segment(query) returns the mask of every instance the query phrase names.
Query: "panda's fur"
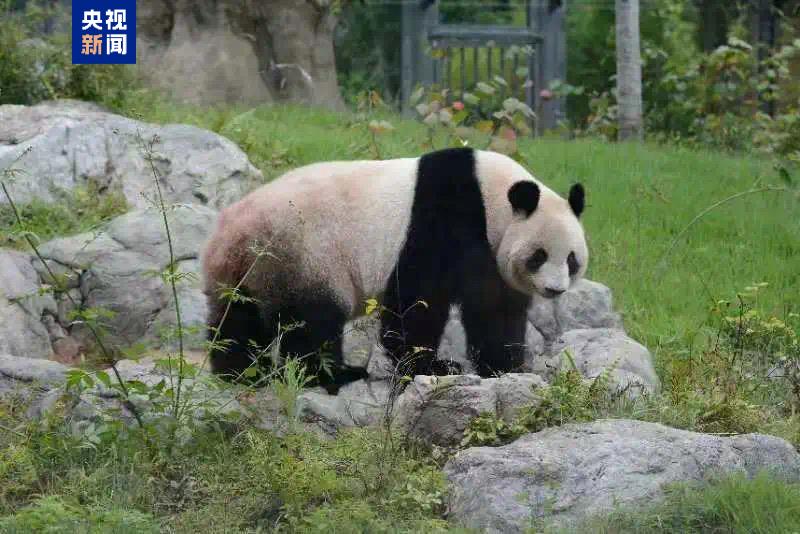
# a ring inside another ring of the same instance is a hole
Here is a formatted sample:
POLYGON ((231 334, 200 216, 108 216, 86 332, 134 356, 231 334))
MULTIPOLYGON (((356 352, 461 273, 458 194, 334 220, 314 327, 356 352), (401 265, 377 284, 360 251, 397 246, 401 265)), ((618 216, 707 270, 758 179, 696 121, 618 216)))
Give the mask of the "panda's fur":
POLYGON ((584 203, 582 186, 572 186, 568 202, 537 181, 520 164, 500 154, 463 148, 442 150, 417 158, 376 161, 333 162, 314 164, 291 171, 224 210, 203 255, 205 290, 209 298, 209 337, 228 341, 211 352, 214 371, 235 376, 252 363, 252 342, 265 347, 275 338, 281 325, 295 325, 281 335, 281 351, 302 356, 310 355, 326 344, 334 372, 332 378, 320 373, 320 381, 331 389, 364 373, 343 367, 340 339, 344 322, 364 312, 366 299, 377 297, 382 305, 381 341, 389 354, 406 362, 405 374, 436 374, 442 372, 429 350, 437 347, 452 304, 458 304, 477 371, 483 375, 514 370, 522 364, 527 307, 533 294, 551 297, 561 293, 584 274, 589 256, 579 219, 584 203), (229 299, 231 287, 238 287, 239 298, 229 299))

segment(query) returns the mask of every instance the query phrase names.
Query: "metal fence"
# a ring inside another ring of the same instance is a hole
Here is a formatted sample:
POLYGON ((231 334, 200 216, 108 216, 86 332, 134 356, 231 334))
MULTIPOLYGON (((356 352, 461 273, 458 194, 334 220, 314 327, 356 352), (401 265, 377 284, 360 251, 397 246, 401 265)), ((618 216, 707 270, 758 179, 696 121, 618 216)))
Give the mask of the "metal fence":
POLYGON ((402 19, 402 45, 401 96, 407 112, 410 94, 419 85, 448 88, 451 94, 460 95, 472 90, 478 82, 502 81, 498 85, 502 97, 512 96, 527 103, 537 114, 537 132, 555 127, 565 116, 565 103, 563 98, 551 98, 540 91, 548 88, 554 80, 566 80, 566 65, 565 0, 527 0, 525 6, 526 26, 462 24, 441 24, 437 2, 429 0, 412 0, 403 4, 402 19))

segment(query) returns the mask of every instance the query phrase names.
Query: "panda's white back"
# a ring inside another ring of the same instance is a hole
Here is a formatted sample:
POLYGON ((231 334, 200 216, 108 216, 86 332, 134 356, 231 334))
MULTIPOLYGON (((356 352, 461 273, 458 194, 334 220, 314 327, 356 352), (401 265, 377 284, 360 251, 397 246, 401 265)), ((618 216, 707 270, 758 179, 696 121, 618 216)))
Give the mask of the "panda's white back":
POLYGON ((274 231, 293 238, 293 247, 303 255, 302 276, 306 279, 336 280, 340 296, 352 306, 359 306, 364 299, 379 294, 384 289, 405 241, 414 197, 418 157, 379 161, 331 162, 313 164, 290 171, 250 195, 248 202, 255 202, 258 211, 266 215, 274 231))

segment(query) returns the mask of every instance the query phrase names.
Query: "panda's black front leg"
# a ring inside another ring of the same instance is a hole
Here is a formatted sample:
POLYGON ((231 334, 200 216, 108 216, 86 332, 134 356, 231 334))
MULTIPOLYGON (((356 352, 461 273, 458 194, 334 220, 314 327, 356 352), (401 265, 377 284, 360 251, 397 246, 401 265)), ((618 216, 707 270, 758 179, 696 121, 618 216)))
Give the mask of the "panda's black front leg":
POLYGON ((431 375, 446 374, 444 368, 436 359, 436 352, 449 315, 449 303, 445 299, 430 298, 426 299, 418 299, 406 305, 385 306, 381 319, 381 341, 384 348, 398 366, 398 372, 402 375, 431 375))
POLYGON ((490 295, 485 294, 479 299, 466 299, 462 306, 462 319, 476 372, 484 378, 507 372, 519 372, 524 363, 525 349, 525 336, 527 321, 528 298, 520 294, 503 291, 490 295))

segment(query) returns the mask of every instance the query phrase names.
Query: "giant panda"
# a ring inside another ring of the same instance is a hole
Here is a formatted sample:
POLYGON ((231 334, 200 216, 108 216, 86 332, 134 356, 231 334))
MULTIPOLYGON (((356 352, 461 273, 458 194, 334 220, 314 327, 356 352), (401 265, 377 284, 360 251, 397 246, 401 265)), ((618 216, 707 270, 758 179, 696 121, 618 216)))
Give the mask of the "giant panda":
POLYGON ((550 299, 562 294, 585 273, 589 256, 580 217, 584 207, 584 188, 579 184, 573 185, 566 200, 532 177, 521 165, 503 154, 457 147, 407 159, 316 163, 288 172, 223 210, 202 257, 205 290, 209 304, 209 337, 227 341, 212 347, 211 368, 217 373, 235 377, 253 363, 254 345, 266 346, 281 332, 281 352, 305 357, 315 372, 320 370, 316 351, 324 346, 332 373, 319 373, 319 382, 331 391, 364 373, 344 366, 340 340, 345 322, 365 312, 365 300, 376 297, 381 305, 381 341, 389 355, 404 363, 404 375, 444 373, 433 353, 439 342, 452 304, 459 306, 476 372, 484 376, 516 370, 523 364, 527 309, 533 294, 550 299), (230 298, 231 287, 238 287, 237 298, 230 298))

